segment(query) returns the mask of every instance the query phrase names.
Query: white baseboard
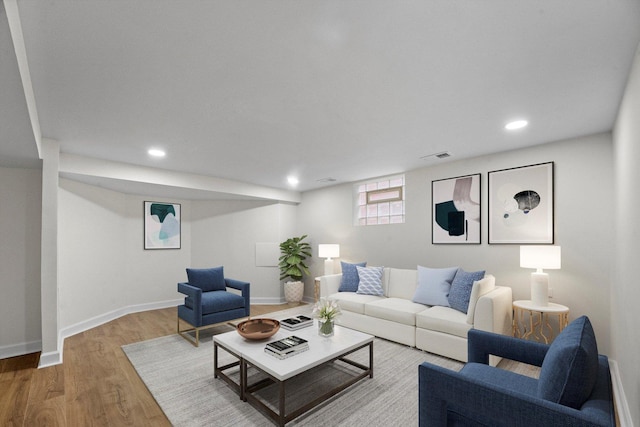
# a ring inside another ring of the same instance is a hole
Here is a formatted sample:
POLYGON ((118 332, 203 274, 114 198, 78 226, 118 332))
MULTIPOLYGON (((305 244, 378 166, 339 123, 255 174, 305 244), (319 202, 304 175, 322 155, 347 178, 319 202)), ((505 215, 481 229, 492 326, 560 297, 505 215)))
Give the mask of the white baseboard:
POLYGON ((55 365, 63 362, 62 354, 63 352, 64 339, 111 321, 128 314, 164 308, 174 307, 182 303, 183 299, 172 300, 132 305, 115 310, 86 320, 64 328, 59 331, 58 338, 58 351, 43 353, 40 358, 39 368, 55 365))
POLYGON ((264 297, 251 297, 250 302, 251 304, 270 305, 275 305, 282 304, 286 302, 284 298, 264 297))
POLYGON ((60 335, 62 339, 93 328, 128 314, 164 308, 173 307, 181 304, 184 301, 181 299, 140 304, 128 306, 97 316, 67 327, 60 330, 60 335))
MULTIPOLYGON (((251 304, 272 305, 277 305, 286 303, 284 297, 275 298, 271 297, 257 297, 259 298, 251 297, 251 304)), ((314 298, 310 296, 303 296, 303 302, 308 303, 314 303, 314 298)))
POLYGON ((618 363, 614 360, 609 359, 610 370, 612 379, 612 383, 614 398, 618 420, 620 427, 633 427, 633 423, 627 400, 624 391, 619 370, 618 363))
POLYGON ((0 359, 3 359, 38 352, 42 350, 42 344, 40 340, 28 342, 14 344, 0 347, 0 359))
POLYGON ((43 353, 40 356, 38 368, 42 368, 57 365, 62 363, 62 349, 59 351, 43 353))
MULTIPOLYGON (((66 338, 93 328, 111 321, 128 314, 177 306, 183 303, 183 299, 172 300, 134 305, 121 308, 86 320, 64 328, 59 331, 58 344, 58 351, 43 353, 40 358, 39 368, 61 364, 63 361, 62 357, 64 340, 66 338)), ((270 298, 251 298, 251 304, 271 304, 275 305, 285 303, 284 298, 270 298)), ((303 301, 309 303, 315 302, 312 297, 304 296, 303 301)), ((39 347, 35 352, 40 350, 39 347)))

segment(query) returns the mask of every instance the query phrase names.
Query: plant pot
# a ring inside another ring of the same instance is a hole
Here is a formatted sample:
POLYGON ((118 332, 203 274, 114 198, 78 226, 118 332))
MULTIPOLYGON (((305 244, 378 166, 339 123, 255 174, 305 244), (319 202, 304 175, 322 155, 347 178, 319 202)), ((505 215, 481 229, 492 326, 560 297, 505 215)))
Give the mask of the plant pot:
POLYGON ((304 283, 300 281, 291 282, 291 281, 284 283, 284 290, 285 298, 288 303, 292 305, 297 305, 302 301, 304 290, 304 283))

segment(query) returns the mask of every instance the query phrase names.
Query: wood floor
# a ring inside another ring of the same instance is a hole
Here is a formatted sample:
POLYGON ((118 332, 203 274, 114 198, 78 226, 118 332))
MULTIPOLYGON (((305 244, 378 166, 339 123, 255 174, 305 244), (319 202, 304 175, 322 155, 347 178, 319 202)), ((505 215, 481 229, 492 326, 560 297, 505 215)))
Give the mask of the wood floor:
MULTIPOLYGON (((127 315, 103 325, 68 338, 64 342, 63 364, 37 370, 39 353, 0 360, 0 426, 84 426, 170 426, 170 423, 145 386, 121 349, 123 345, 176 333, 176 307, 127 315)), ((288 304, 278 305, 251 305, 251 316, 263 314, 288 308, 288 304)))

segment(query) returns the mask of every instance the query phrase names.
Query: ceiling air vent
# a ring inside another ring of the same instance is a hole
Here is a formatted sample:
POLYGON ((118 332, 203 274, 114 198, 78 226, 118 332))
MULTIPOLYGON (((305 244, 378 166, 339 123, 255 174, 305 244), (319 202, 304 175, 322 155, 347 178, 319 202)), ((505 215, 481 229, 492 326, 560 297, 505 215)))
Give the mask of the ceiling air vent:
POLYGON ((337 181, 336 179, 331 177, 327 177, 327 178, 318 179, 317 182, 326 183, 336 182, 337 181))
POLYGON ((449 152, 445 151, 443 152, 436 153, 421 157, 420 159, 425 160, 438 159, 442 160, 450 157, 453 155, 449 152))

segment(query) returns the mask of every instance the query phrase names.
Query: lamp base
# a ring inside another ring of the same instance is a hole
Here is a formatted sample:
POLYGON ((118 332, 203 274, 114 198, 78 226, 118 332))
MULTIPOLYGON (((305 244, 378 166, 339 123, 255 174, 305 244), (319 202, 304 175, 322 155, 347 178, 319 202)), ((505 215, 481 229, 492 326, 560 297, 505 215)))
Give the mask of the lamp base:
POLYGON ((324 275, 330 275, 334 274, 334 263, 333 259, 329 258, 326 258, 324 262, 324 275))
POLYGON ((531 299, 533 304, 539 306, 548 306, 548 296, 549 282, 547 273, 539 273, 535 272, 531 274, 531 299))

